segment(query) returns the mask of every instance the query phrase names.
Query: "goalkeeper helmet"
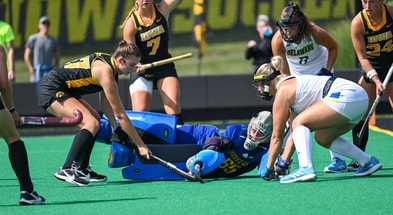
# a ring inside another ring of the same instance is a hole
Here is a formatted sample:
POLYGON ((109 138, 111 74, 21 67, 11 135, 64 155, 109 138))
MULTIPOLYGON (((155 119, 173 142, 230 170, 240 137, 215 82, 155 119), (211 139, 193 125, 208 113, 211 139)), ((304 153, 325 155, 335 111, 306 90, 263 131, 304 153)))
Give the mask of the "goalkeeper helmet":
POLYGON ((299 40, 303 35, 305 31, 305 24, 306 18, 304 14, 295 3, 289 3, 283 10, 281 16, 281 17, 277 23, 278 28, 279 27, 282 38, 286 41, 290 43, 293 43, 299 40), (287 32, 289 29, 298 32, 294 35, 291 35, 287 32))
POLYGON ((262 111, 257 114, 253 115, 249 123, 247 131, 247 137, 245 142, 244 143, 244 148, 247 150, 253 150, 260 146, 261 144, 265 144, 267 145, 269 144, 273 128, 273 121, 271 112, 267 111, 262 111))

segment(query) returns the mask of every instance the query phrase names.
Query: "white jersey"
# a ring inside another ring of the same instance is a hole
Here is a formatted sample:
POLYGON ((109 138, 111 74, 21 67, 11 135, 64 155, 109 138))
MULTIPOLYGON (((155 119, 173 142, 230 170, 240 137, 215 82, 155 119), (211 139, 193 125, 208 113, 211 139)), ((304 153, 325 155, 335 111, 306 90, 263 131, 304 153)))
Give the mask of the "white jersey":
POLYGON ((323 89, 327 81, 330 77, 328 76, 323 76, 307 75, 305 76, 300 76, 296 78, 296 99, 293 106, 290 108, 296 113, 300 113, 315 103, 320 100, 322 100, 322 95, 323 89))
POLYGON ((329 106, 337 112, 351 120, 354 119, 354 121, 359 120, 362 118, 367 109, 368 97, 364 89, 354 82, 340 78, 335 79, 325 97, 322 99, 324 88, 330 76, 301 75, 296 77, 296 98, 292 107, 290 108, 296 113, 300 113, 317 102, 322 100, 329 106))
POLYGON ((307 74, 311 75, 315 75, 319 72, 322 67, 326 68, 327 66, 328 55, 328 51, 326 47, 317 44, 312 36, 309 37, 303 37, 300 43, 301 44, 289 43, 283 40, 283 44, 286 50, 286 56, 290 70, 291 75, 298 76, 307 74))

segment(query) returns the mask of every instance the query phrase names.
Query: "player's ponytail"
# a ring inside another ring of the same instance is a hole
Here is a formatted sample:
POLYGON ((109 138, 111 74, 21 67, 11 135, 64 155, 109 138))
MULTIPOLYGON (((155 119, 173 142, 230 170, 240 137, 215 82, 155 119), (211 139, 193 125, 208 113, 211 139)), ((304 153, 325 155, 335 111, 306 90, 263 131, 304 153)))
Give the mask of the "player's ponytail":
POLYGON ((118 45, 118 47, 113 54, 114 58, 121 56, 126 59, 129 59, 134 56, 137 57, 141 57, 141 53, 139 47, 132 43, 128 43, 127 41, 123 40, 121 40, 118 45))
POLYGON ((278 71, 282 70, 281 69, 282 64, 283 60, 282 60, 281 56, 275 55, 277 56, 273 56, 271 60, 271 64, 274 69, 278 71))

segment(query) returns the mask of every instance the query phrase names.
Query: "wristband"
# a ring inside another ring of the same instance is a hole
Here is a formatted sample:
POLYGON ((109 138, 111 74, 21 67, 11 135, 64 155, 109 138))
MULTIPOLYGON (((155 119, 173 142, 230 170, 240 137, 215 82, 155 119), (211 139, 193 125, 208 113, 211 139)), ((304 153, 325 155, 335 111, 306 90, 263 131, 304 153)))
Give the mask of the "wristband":
POLYGON ((14 112, 15 111, 15 107, 13 106, 8 109, 10 113, 14 112))
POLYGON ((371 70, 367 72, 367 76, 371 81, 373 77, 378 75, 378 74, 375 69, 371 69, 371 70))

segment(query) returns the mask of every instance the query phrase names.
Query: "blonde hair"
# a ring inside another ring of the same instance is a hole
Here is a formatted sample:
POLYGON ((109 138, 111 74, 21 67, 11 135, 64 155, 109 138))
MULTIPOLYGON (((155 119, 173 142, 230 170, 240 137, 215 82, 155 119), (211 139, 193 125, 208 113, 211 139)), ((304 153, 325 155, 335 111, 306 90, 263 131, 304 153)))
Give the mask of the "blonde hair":
POLYGON ((255 75, 262 75, 267 76, 275 72, 276 71, 280 71, 281 69, 282 64, 283 60, 281 57, 281 56, 276 55, 271 58, 271 62, 270 63, 266 63, 260 66, 256 72, 255 71, 255 75))

